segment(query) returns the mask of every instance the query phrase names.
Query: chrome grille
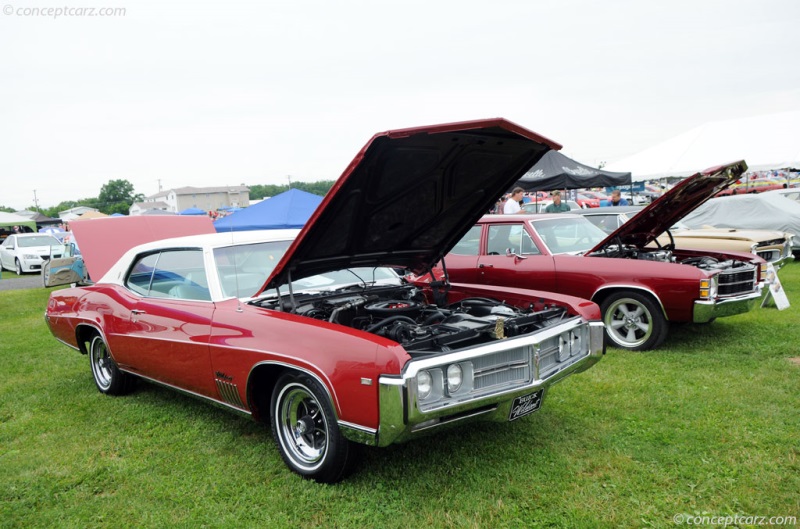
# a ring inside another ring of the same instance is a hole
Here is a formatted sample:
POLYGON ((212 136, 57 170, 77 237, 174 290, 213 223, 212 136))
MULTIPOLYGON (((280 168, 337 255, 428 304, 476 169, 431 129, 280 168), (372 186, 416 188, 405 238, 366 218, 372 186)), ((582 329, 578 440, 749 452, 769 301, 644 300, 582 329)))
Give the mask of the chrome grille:
POLYGON ((528 382, 531 378, 530 359, 530 346, 523 346, 473 359, 474 377, 474 389, 481 390, 502 385, 511 385, 528 382))
POLYGON ((757 251, 757 255, 762 258, 768 262, 774 262, 781 257, 779 250, 766 250, 762 251, 757 251))
POLYGON ((756 282, 757 270, 755 266, 751 265, 745 267, 741 267, 727 271, 720 272, 718 276, 718 296, 722 297, 733 296, 753 292, 756 288, 756 282))

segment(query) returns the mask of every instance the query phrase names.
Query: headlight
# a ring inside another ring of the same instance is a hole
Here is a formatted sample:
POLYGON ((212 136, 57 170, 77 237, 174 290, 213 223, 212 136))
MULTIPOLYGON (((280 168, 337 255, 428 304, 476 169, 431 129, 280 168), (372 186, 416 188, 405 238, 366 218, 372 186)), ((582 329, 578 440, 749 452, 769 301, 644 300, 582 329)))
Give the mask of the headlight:
POLYGON ((29 254, 25 254, 21 257, 26 260, 39 259, 39 256, 37 255, 29 254))
POLYGON ((451 364, 447 369, 447 382, 448 392, 452 394, 456 392, 461 387, 463 380, 463 370, 459 364, 451 364))
POLYGON ((416 379, 417 381, 417 385, 418 397, 423 400, 430 396, 433 386, 433 380, 429 371, 420 371, 417 375, 416 379))

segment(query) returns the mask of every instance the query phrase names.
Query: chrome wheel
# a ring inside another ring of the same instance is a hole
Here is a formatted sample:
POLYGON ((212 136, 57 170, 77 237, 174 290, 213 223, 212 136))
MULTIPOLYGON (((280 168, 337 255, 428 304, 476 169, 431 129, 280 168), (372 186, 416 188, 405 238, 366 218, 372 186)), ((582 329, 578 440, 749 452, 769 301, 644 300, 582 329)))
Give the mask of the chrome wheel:
POLYGON ((611 344, 623 348, 633 350, 642 350, 654 348, 660 344, 666 336, 668 326, 665 318, 659 306, 654 303, 647 295, 631 292, 621 292, 612 295, 603 302, 601 308, 606 329, 606 334, 611 344))
POLYGON ((95 335, 91 340, 89 347, 89 355, 90 363, 94 380, 97 387, 100 392, 108 395, 122 395, 128 393, 134 388, 136 378, 120 370, 110 354, 107 344, 100 335, 95 335))
POLYGON ((292 383, 284 387, 278 397, 277 410, 280 441, 296 465, 310 471, 319 467, 322 463, 328 448, 328 425, 319 403, 311 391, 300 383, 292 383))
POLYGON ((343 437, 339 429, 338 421, 328 393, 323 385, 312 377, 301 373, 287 373, 280 377, 274 387, 270 402, 270 417, 272 433, 280 452, 282 458, 289 468, 304 477, 325 483, 334 483, 340 481, 354 466, 358 453, 355 445, 343 437))
POLYGON ((101 337, 97 336, 91 341, 90 354, 90 359, 92 371, 95 381, 99 389, 104 392, 108 391, 113 381, 114 372, 112 371, 117 369, 109 355, 107 347, 101 337))

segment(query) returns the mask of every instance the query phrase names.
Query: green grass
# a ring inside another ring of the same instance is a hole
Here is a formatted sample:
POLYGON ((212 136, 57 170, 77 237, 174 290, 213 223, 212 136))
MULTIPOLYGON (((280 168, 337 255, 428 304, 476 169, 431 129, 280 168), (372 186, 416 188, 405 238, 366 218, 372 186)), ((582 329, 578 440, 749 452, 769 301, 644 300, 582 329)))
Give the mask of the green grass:
POLYGON ((14 271, 10 271, 3 269, 0 273, 0 278, 2 278, 2 280, 9 279, 17 279, 23 277, 28 277, 26 276, 31 275, 33 274, 28 274, 21 276, 17 275, 14 271))
POLYGON ((800 516, 800 367, 787 359, 800 356, 800 263, 792 263, 779 273, 793 305, 789 310, 764 309, 704 325, 675 326, 662 349, 642 354, 613 349, 593 368, 554 387, 538 413, 513 423, 473 425, 415 442, 382 449, 367 448, 360 469, 342 485, 326 486, 303 480, 285 468, 268 432, 260 425, 203 403, 145 383, 130 397, 108 398, 95 391, 87 358, 53 340, 42 318, 48 294, 44 289, 0 292, 0 513, 0 527, 267 527, 437 527, 526 528, 549 527, 674 527, 674 514, 800 516))

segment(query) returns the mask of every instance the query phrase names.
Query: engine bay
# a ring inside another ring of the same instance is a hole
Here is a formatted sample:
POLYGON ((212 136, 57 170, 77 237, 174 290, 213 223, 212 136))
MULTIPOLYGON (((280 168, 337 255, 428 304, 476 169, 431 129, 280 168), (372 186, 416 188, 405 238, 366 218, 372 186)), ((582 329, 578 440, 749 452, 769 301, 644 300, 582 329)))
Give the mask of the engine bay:
POLYGON ((527 308, 519 308, 491 298, 469 297, 450 303, 430 304, 421 289, 410 285, 395 286, 374 286, 321 293, 304 293, 273 299, 256 300, 251 303, 262 307, 289 312, 307 317, 339 324, 381 336, 401 344, 411 356, 440 353, 487 343, 500 339, 528 334, 570 319, 568 311, 564 307, 548 306, 535 310, 532 304, 527 308))

